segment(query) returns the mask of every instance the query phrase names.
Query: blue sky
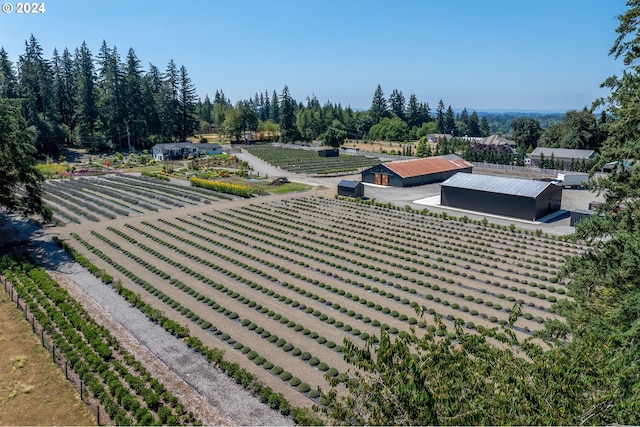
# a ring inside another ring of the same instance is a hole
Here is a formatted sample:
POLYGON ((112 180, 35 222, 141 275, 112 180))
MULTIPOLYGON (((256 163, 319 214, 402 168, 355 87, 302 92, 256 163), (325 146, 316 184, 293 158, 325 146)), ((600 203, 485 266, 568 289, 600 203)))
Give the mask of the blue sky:
POLYGON ((455 109, 484 110, 559 110, 580 109, 606 93, 599 85, 608 76, 622 73, 623 64, 607 55, 616 37, 617 17, 626 11, 626 0, 239 0, 44 0, 46 12, 38 15, 19 15, 14 12, 0 14, 0 42, 14 63, 24 51, 25 42, 33 33, 49 59, 54 48, 74 50, 85 41, 95 57, 104 39, 110 47, 116 46, 123 60, 131 46, 146 68, 150 62, 163 71, 171 59, 186 67, 200 97, 213 96, 219 88, 234 102, 264 91, 280 93, 286 84, 295 99, 302 101, 314 94, 322 104, 328 101, 356 108, 368 108, 378 83, 387 97, 395 89, 401 90, 407 99, 411 93, 434 109, 440 99, 455 109))

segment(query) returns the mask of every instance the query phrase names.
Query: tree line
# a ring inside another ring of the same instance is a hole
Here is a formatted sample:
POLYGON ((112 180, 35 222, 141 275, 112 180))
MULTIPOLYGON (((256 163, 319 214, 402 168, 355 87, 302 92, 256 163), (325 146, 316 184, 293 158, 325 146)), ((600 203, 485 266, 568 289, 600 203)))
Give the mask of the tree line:
POLYGON ((22 103, 21 114, 37 132, 36 149, 39 154, 56 154, 65 146, 83 146, 96 151, 112 149, 122 150, 147 148, 158 142, 184 140, 197 129, 195 110, 198 98, 185 66, 178 67, 171 59, 163 73, 152 63, 145 72, 132 47, 128 51, 123 62, 116 47, 109 47, 105 40, 95 57, 85 43, 71 52, 66 46, 61 54, 55 48, 51 58, 46 58, 37 39, 33 35, 25 43, 25 50, 14 66, 4 48, 0 48, 0 98, 20 99, 22 103))

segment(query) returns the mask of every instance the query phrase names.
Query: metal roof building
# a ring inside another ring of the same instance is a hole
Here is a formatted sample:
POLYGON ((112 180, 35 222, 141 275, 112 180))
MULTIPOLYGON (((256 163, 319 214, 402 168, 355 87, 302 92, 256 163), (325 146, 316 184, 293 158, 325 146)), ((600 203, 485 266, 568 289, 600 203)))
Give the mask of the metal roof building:
POLYGON ((536 181, 524 179, 472 174, 459 174, 453 176, 441 184, 441 205, 528 220, 537 220, 560 209, 562 198, 562 188, 548 182, 536 181))
POLYGON ((472 172, 473 165, 456 155, 452 155, 395 161, 380 164, 367 169, 362 172, 362 182, 387 186, 400 187, 406 187, 429 184, 437 182, 441 182, 459 172, 470 173, 472 172))
POLYGON ((597 153, 593 150, 571 149, 558 148, 538 147, 533 150, 529 156, 532 162, 532 166, 540 166, 541 155, 548 161, 553 157, 556 162, 560 162, 566 166, 570 165, 572 160, 588 160, 594 158, 597 153))

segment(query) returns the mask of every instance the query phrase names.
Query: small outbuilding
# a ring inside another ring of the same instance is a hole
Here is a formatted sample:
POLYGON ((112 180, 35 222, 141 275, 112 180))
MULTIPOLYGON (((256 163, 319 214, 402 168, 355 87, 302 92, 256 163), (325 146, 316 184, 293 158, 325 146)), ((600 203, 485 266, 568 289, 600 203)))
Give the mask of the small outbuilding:
POLYGON ((318 150, 318 155, 321 157, 338 157, 339 155, 339 149, 337 148, 328 148, 326 149, 322 149, 318 150))
POLYGON ((475 174, 458 173, 441 184, 441 205, 463 209, 528 220, 537 220, 561 209, 562 198, 562 188, 549 182, 475 174))
POLYGON ((432 183, 441 182, 459 172, 466 173, 471 173, 473 165, 456 155, 451 155, 395 161, 380 164, 367 169, 362 172, 362 182, 386 186, 399 187, 407 187, 423 185, 432 183))
POLYGON ((341 180, 338 185, 338 195, 342 196, 358 198, 364 196, 364 186, 362 182, 347 180, 341 180))

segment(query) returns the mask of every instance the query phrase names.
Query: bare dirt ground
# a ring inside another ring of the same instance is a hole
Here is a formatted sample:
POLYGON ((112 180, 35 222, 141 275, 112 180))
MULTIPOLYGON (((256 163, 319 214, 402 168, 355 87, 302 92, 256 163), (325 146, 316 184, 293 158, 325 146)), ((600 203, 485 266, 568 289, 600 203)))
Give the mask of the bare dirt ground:
POLYGON ((18 310, 5 293, 4 289, 0 289, 0 353, 0 425, 96 425, 95 417, 82 401, 72 385, 65 378, 64 374, 52 360, 50 354, 42 346, 38 338, 33 333, 30 324, 24 318, 23 312, 18 310), (34 406, 40 409, 33 412, 34 406))

